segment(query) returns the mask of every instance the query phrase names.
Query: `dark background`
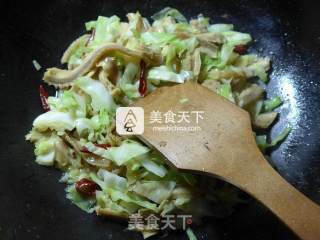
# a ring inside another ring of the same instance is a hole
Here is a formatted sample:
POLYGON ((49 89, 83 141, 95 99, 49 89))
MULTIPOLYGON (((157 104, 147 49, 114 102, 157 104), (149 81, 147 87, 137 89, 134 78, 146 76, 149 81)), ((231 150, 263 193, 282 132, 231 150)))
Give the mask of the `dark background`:
MULTIPOLYGON (((45 68, 58 65, 63 51, 71 41, 84 32, 84 22, 94 19, 99 15, 119 15, 124 19, 126 13, 138 10, 145 16, 149 17, 154 13, 166 6, 176 7, 189 18, 201 13, 211 18, 211 23, 216 22, 233 23, 237 30, 251 33, 256 40, 251 46, 249 51, 272 57, 273 69, 268 87, 268 96, 281 95, 285 101, 280 110, 280 119, 271 132, 272 137, 290 123, 293 127, 293 131, 284 143, 272 152, 270 162, 287 180, 316 202, 320 204, 320 147, 320 110, 319 84, 320 68, 320 9, 318 1, 251 1, 247 0, 189 1, 122 1, 51 0, 47 1, 7 1, 1 3, 0 64, 1 103, 0 108, 0 140, 1 144, 0 159, 0 239, 120 239, 142 239, 139 234, 124 231, 126 224, 110 219, 104 219, 85 213, 65 199, 64 185, 58 182, 61 173, 56 170, 39 166, 34 162, 33 147, 24 141, 24 135, 28 133, 34 118, 41 113, 38 90, 42 75, 45 68), (37 59, 43 68, 38 72, 33 68, 32 59, 37 59)), ((206 220, 203 226, 193 228, 200 239, 280 239, 295 239, 292 233, 267 210, 257 202, 253 201, 249 204, 239 206, 232 216, 225 219, 213 220, 206 220)), ((156 237, 152 239, 186 239, 184 232, 176 232, 164 237, 156 237)))

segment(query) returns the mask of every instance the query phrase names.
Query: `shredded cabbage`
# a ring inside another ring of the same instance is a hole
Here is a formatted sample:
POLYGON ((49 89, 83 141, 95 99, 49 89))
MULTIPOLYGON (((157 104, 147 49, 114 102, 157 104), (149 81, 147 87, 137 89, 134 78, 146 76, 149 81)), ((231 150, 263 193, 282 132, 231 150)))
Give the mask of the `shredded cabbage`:
POLYGON ((234 45, 232 46, 239 45, 245 45, 252 41, 250 34, 233 31, 223 31, 222 34, 226 39, 227 41, 227 43, 234 45))
POLYGON ((34 120, 33 124, 34 128, 41 132, 48 130, 46 129, 55 130, 58 132, 62 132, 66 130, 72 130, 75 126, 74 120, 70 115, 69 113, 58 112, 56 111, 50 111, 45 113, 44 113, 39 116, 34 120))
MULTIPOLYGON (((67 198, 80 208, 90 213, 94 211, 99 215, 109 215, 126 218, 133 214, 164 216, 165 214, 190 213, 196 218, 204 216, 218 216, 230 214, 232 207, 239 201, 238 192, 226 184, 205 183, 205 178, 195 175, 178 171, 167 164, 164 158, 134 137, 121 136, 116 131, 116 109, 120 106, 127 106, 147 94, 162 86, 168 86, 192 81, 197 82, 249 112, 254 128, 268 129, 278 115, 273 110, 282 103, 280 97, 265 100, 264 88, 250 80, 260 80, 267 82, 271 59, 239 51, 243 46, 243 50, 252 40, 250 34, 236 31, 234 25, 221 23, 211 24, 208 18, 200 14, 189 21, 176 9, 168 7, 151 16, 154 22, 150 22, 139 13, 128 13, 128 21, 122 21, 116 16, 98 16, 96 20, 86 22, 85 27, 88 32, 75 40, 64 53, 60 63, 67 63, 67 70, 49 69, 46 75, 46 81, 59 89, 55 95, 41 100, 48 104, 50 111, 40 115, 34 120, 32 129, 26 138, 35 145, 36 162, 41 165, 56 167, 65 172, 60 181, 67 184, 66 192, 67 198), (83 177, 99 186, 92 197, 84 196, 74 187, 83 177), (109 45, 111 50, 96 55, 100 48, 109 45), (146 92, 140 89, 146 84, 146 92)), ((287 128, 269 143, 266 135, 255 136, 261 151, 274 146, 286 138, 292 128, 287 128)), ((151 236, 158 232, 142 228, 143 237, 151 236)), ((186 231, 190 239, 196 239, 190 228, 186 231)), ((182 95, 179 103, 184 104, 189 101, 182 95)))
POLYGON ((173 190, 176 184, 174 181, 140 181, 142 182, 137 182, 132 188, 132 190, 140 195, 145 197, 159 204, 170 197, 173 190))
POLYGON ((37 60, 32 60, 32 62, 36 70, 38 71, 42 68, 40 64, 39 64, 37 60))
POLYGON ((94 22, 90 22, 86 24, 86 28, 92 29, 90 28, 95 27, 95 36, 93 40, 89 44, 89 48, 94 49, 98 47, 103 44, 110 42, 115 42, 119 36, 120 24, 120 20, 117 16, 107 17, 99 16, 95 23, 94 22))
POLYGON ((159 20, 165 17, 171 16, 172 17, 179 22, 186 23, 188 22, 186 18, 176 9, 168 7, 165 8, 155 14, 151 17, 154 20, 159 20))
POLYGON ((233 98, 230 82, 227 82, 222 84, 218 87, 217 92, 218 94, 224 97, 230 101, 233 102, 235 102, 234 98, 233 98))
POLYGON ((125 178, 118 176, 118 175, 103 169, 99 169, 98 173, 97 173, 100 178, 103 179, 103 184, 102 186, 100 185, 103 189, 107 189, 110 188, 121 191, 121 190, 125 190, 127 187, 127 181, 125 178))
POLYGON ((135 99, 140 97, 140 94, 138 90, 138 85, 134 83, 139 70, 139 69, 135 64, 129 63, 125 68, 124 72, 118 84, 119 86, 127 96, 131 99, 135 99))
POLYGON ((95 208, 94 207, 96 203, 96 200, 93 198, 87 198, 87 199, 83 197, 78 193, 73 185, 71 185, 66 188, 66 193, 67 191, 66 197, 70 200, 77 206, 88 213, 90 213, 94 212, 95 208))
POLYGON ((157 85, 161 81, 168 82, 183 83, 192 79, 193 77, 193 75, 191 71, 182 71, 178 74, 172 71, 166 66, 162 66, 158 67, 155 67, 150 69, 148 73, 147 79, 153 83, 157 85))
POLYGON ((209 32, 221 32, 232 31, 234 27, 233 24, 213 24, 209 26, 208 29, 209 32))
POLYGON ((148 159, 141 159, 141 161, 140 162, 143 167, 152 173, 160 177, 164 177, 166 175, 167 171, 167 170, 163 165, 159 165, 153 161, 148 159))
POLYGON ((111 111, 115 108, 115 104, 113 99, 111 95, 106 89, 102 83, 98 81, 96 81, 88 77, 80 77, 74 82, 77 86, 91 97, 91 105, 93 109, 95 112, 99 112, 100 109, 105 108, 109 111, 111 111))

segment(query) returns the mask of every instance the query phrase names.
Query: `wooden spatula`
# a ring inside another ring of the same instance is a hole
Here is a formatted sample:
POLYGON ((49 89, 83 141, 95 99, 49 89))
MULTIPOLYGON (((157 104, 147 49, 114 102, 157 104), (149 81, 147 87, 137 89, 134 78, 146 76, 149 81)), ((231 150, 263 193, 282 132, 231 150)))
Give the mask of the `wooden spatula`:
POLYGON ((258 148, 253 135, 249 114, 234 104, 198 84, 189 82, 184 84, 167 87, 161 87, 144 98, 136 102, 134 106, 143 107, 145 112, 145 129, 143 135, 138 136, 142 141, 158 150, 172 165, 181 170, 189 170, 211 174, 228 182, 238 187, 251 195, 261 202, 275 214, 302 239, 315 240, 320 239, 320 207, 306 197, 287 182, 271 167, 258 148), (203 119, 199 118, 197 124, 194 119, 192 124, 202 129, 196 132, 166 131, 155 131, 154 127, 160 124, 150 121, 149 117, 152 111, 163 113, 170 111, 175 114, 185 111, 190 115, 192 112, 203 111, 203 119))

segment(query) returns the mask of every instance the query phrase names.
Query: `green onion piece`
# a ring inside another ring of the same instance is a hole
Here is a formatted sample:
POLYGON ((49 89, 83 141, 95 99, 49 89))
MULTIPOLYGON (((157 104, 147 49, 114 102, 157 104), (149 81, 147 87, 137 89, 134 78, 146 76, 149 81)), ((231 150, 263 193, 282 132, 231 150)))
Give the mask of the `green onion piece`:
POLYGON ((287 127, 277 136, 270 142, 272 143, 267 143, 267 139, 266 135, 264 135, 256 136, 256 141, 258 146, 261 150, 263 153, 265 150, 265 149, 276 146, 277 144, 281 142, 288 136, 292 129, 292 127, 287 127))
POLYGON ((264 101, 264 110, 265 112, 269 112, 273 110, 279 106, 281 105, 282 101, 280 97, 278 96, 275 97, 264 101))
POLYGON ((197 240, 197 238, 195 234, 194 233, 191 228, 187 228, 186 232, 189 239, 190 240, 197 240))

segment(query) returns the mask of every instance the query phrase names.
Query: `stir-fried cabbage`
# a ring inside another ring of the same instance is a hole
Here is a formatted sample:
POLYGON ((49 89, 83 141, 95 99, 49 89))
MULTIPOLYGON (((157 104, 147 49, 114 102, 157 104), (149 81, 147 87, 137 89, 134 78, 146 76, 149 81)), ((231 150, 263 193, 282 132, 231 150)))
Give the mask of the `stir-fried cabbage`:
POLYGON ((93 111, 98 112, 103 108, 107 108, 108 111, 112 111, 115 107, 115 104, 113 99, 111 95, 104 86, 103 84, 88 77, 80 77, 75 81, 75 85, 77 86, 91 97, 91 104, 93 111))
POLYGON ((44 113, 39 116, 34 120, 33 125, 36 130, 40 132, 46 131, 47 129, 54 130, 58 132, 62 132, 66 130, 71 130, 75 127, 75 122, 71 115, 69 113, 54 111, 50 111, 45 113, 44 113))
MULTIPOLYGON (((174 213, 192 213, 194 217, 206 215, 219 215, 223 212, 230 212, 230 208, 238 201, 237 193, 226 184, 216 185, 214 179, 208 185, 201 177, 177 171, 166 164, 165 159, 134 137, 128 138, 117 134, 115 130, 115 112, 118 106, 126 106, 137 99, 164 85, 180 84, 189 81, 197 82, 251 113, 253 128, 267 129, 277 117, 275 110, 281 103, 281 98, 264 99, 264 88, 249 79, 267 81, 270 59, 246 53, 246 46, 253 40, 249 34, 235 31, 232 24, 210 24, 209 19, 201 15, 189 21, 177 10, 167 7, 152 16, 152 24, 138 13, 128 13, 128 21, 123 22, 116 16, 107 17, 101 16, 84 24, 89 33, 79 37, 71 44, 60 61, 67 64, 68 70, 50 69, 50 74, 46 74, 46 81, 60 89, 55 96, 44 99, 48 111, 34 119, 32 131, 25 138, 35 144, 36 163, 46 166, 54 166, 64 171, 61 181, 67 184, 67 197, 76 205, 89 213, 94 211, 99 215, 109 215, 127 218, 132 214, 154 214, 158 217, 174 213), (88 187, 83 189, 78 185, 85 180, 95 187, 95 192, 86 195, 82 191, 89 191, 88 187)), ((268 143, 266 135, 257 135, 257 142, 262 151, 279 143, 289 134, 289 128, 268 143)), ((157 232, 144 228, 140 230, 145 238, 151 236, 157 232)), ((197 239, 189 228, 187 232, 189 239, 197 239)), ((181 105, 189 100, 181 96, 181 105)))
POLYGON ((181 71, 179 74, 172 71, 165 66, 161 66, 159 67, 155 67, 150 69, 147 76, 148 80, 156 85, 161 81, 167 82, 184 83, 184 82, 192 79, 192 72, 188 71, 181 71))

